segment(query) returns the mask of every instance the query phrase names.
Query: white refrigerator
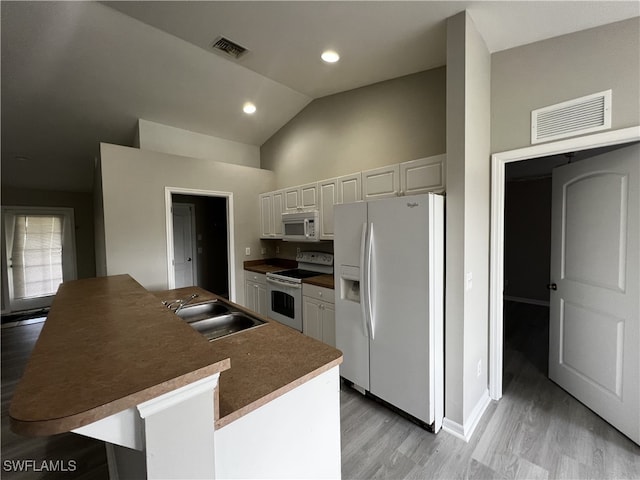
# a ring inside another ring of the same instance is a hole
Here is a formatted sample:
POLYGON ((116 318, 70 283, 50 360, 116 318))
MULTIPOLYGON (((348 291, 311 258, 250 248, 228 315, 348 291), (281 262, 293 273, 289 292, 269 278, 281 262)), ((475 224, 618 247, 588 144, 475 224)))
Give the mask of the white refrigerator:
POLYGON ((443 373, 444 230, 444 198, 438 194, 417 195, 335 205, 334 222, 336 345, 343 353, 343 362, 340 368, 340 374, 362 392, 366 391, 429 425, 436 433, 442 426, 444 396, 443 373))

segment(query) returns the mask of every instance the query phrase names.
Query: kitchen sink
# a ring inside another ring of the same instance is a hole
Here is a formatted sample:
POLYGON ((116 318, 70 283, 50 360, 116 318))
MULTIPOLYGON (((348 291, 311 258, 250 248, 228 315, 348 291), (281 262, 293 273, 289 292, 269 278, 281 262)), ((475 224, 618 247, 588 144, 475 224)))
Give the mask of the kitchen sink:
POLYGON ((225 305, 216 301, 207 302, 187 305, 183 307, 176 312, 177 315, 188 323, 191 323, 208 319, 212 317, 229 313, 230 309, 225 305))
POLYGON ((262 325, 267 322, 242 312, 232 310, 224 304, 214 301, 199 304, 187 305, 178 311, 177 315, 187 322, 194 329, 211 341, 215 339, 262 325))

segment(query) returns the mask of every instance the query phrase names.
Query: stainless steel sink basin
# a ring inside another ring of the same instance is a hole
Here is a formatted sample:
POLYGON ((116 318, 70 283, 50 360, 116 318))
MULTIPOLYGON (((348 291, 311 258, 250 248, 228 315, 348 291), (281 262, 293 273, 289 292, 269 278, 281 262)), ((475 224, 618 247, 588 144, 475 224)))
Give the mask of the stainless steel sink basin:
POLYGON ((183 307, 176 312, 177 315, 188 323, 191 323, 208 319, 212 317, 229 313, 230 309, 225 305, 216 301, 212 301, 196 304, 191 304, 183 307))
POLYGON ((215 301, 186 305, 175 313, 196 330, 211 341, 218 338, 252 328, 265 324, 266 322, 257 318, 239 311, 231 310, 227 305, 215 301))
POLYGON ((232 311, 228 313, 189 323, 189 325, 211 341, 218 338, 245 330, 267 323, 259 319, 240 312, 232 311))

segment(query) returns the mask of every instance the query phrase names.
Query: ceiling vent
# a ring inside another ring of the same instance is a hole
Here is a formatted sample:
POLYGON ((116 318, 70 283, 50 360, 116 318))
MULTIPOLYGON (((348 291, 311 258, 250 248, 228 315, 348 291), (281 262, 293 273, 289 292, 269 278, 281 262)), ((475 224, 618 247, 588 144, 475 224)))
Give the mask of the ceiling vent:
POLYGON ((611 128, 611 101, 612 91, 609 90, 549 106, 531 111, 531 144, 575 136, 611 128))
POLYGON ((215 51, 220 52, 226 55, 235 59, 238 59, 245 54, 248 50, 236 43, 224 37, 220 36, 213 42, 212 47, 215 51))

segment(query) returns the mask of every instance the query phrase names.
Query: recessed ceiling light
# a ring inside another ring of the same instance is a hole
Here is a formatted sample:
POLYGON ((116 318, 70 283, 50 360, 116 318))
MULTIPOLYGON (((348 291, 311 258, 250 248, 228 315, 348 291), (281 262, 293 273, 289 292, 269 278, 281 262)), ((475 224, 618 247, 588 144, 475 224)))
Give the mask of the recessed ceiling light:
POLYGON ((322 60, 328 63, 333 63, 337 62, 340 58, 339 54, 335 51, 331 50, 328 50, 323 52, 321 56, 322 60))
POLYGON ((243 109, 244 113, 248 114, 252 114, 256 112, 256 107, 253 103, 249 102, 248 102, 244 104, 243 109))

